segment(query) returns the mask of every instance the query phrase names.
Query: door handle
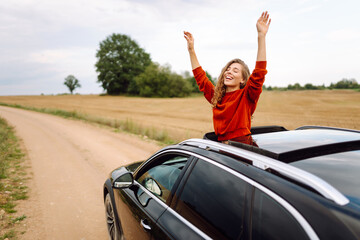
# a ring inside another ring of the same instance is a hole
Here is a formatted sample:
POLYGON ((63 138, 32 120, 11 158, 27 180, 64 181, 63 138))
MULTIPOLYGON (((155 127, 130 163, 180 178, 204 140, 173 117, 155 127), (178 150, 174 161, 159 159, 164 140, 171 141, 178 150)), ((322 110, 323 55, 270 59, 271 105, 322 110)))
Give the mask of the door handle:
POLYGON ((143 230, 150 231, 151 229, 152 228, 148 225, 148 221, 146 219, 142 219, 140 222, 141 226, 145 229, 143 230))

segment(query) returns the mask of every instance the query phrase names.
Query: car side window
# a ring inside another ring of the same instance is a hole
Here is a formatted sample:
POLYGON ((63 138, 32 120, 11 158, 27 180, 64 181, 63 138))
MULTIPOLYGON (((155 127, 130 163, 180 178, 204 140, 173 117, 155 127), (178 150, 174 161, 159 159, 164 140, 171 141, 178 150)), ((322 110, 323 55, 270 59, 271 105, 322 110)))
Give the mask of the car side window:
POLYGON ((171 154, 167 154, 156 160, 156 164, 153 165, 137 178, 138 183, 145 187, 148 190, 157 196, 161 200, 165 203, 170 195, 171 190, 182 170, 186 164, 188 157, 186 156, 171 154))
POLYGON ((247 183, 229 172, 202 159, 198 160, 187 180, 185 184, 182 192, 174 209, 186 219, 213 239, 242 239, 244 215, 245 209, 245 198, 247 183))
POLYGON ((265 193, 257 189, 256 188, 254 198, 254 205, 252 216, 252 239, 268 239, 272 240, 283 239, 309 239, 307 235, 304 230, 295 218, 280 204, 265 193))

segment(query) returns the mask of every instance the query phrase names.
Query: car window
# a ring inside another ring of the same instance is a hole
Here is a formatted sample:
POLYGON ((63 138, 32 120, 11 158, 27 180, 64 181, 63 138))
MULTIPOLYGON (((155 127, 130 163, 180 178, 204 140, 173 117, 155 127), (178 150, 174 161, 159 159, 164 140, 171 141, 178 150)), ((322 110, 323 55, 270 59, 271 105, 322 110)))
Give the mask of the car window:
POLYGON ((161 158, 156 160, 156 164, 151 166, 149 169, 138 177, 137 181, 148 190, 154 194, 160 199, 165 202, 166 202, 169 196, 170 196, 171 190, 176 181, 179 176, 181 171, 185 165, 188 159, 188 156, 182 156, 171 154, 165 154, 167 155, 161 157, 161 158))
POLYGON ((185 184, 182 192, 174 209, 186 219, 213 239, 241 239, 243 226, 245 199, 245 195, 247 183, 225 170, 206 161, 199 159, 194 167, 185 184))
POLYGON ((307 235, 301 226, 293 216, 280 204, 265 193, 257 189, 255 191, 253 214, 252 215, 252 239, 268 239, 272 240, 283 239, 309 239, 307 235))

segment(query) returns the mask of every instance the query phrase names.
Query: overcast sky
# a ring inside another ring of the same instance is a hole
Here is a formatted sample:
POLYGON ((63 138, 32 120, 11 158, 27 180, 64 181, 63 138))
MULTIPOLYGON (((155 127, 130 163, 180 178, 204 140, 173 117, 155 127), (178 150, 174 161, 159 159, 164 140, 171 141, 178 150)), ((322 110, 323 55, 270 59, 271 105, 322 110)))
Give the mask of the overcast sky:
POLYGON ((272 21, 267 37, 268 74, 264 84, 268 86, 285 86, 298 82, 302 84, 327 85, 345 78, 354 78, 360 82, 360 0, 212 0, 208 1, 202 0, 14 0, 8 1, 2 0, 0 4, 0 95, 23 95, 56 94, 68 92, 67 86, 63 85, 65 77, 71 74, 78 78, 82 86, 77 92, 83 94, 104 92, 98 82, 94 65, 97 60, 95 56, 100 42, 113 33, 119 33, 128 35, 150 54, 153 61, 163 64, 170 64, 175 72, 191 71, 183 30, 192 32, 195 39, 195 47, 201 66, 216 78, 225 64, 232 58, 242 58, 252 70, 255 65, 257 42, 256 22, 262 11, 268 10, 272 21))

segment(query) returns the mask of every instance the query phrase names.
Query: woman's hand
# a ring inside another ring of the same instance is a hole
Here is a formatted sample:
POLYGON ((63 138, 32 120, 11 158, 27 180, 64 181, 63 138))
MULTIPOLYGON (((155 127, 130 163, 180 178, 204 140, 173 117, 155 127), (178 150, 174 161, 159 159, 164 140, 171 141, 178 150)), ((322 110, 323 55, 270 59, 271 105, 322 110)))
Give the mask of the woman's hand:
POLYGON ((259 37, 260 36, 264 36, 266 35, 269 28, 270 22, 271 24, 271 18, 270 20, 269 15, 267 11, 265 13, 264 11, 258 20, 256 24, 257 29, 259 37))
POLYGON ((191 52, 189 51, 194 51, 194 39, 191 33, 189 32, 184 31, 184 37, 187 41, 188 51, 191 52))
POLYGON ((266 50, 265 37, 268 31, 271 20, 267 11, 265 12, 263 12, 256 24, 257 29, 258 33, 258 46, 257 61, 266 61, 266 50))
POLYGON ((189 32, 184 31, 184 36, 187 41, 188 49, 190 57, 190 58, 192 69, 195 69, 199 67, 200 65, 195 52, 194 47, 194 39, 191 33, 189 32))

